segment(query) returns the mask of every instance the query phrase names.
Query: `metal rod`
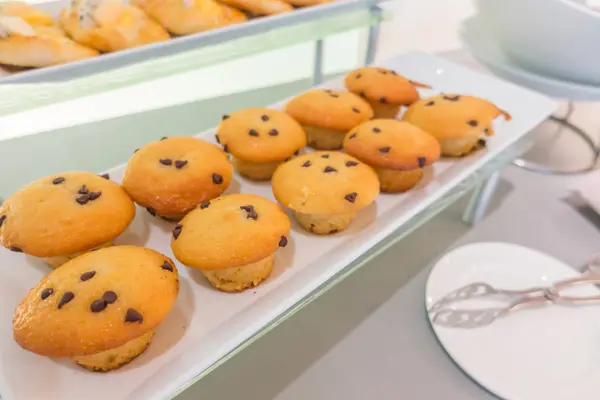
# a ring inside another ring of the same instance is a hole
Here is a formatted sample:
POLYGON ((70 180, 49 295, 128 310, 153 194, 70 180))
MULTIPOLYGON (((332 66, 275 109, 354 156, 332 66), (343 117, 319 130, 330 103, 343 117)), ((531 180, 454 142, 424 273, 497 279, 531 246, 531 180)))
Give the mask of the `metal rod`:
POLYGON ((463 214, 463 221, 468 225, 473 226, 481 221, 488 209, 489 203, 494 193, 499 181, 500 175, 500 171, 496 171, 485 180, 476 186, 467 206, 463 214))
POLYGON ((315 51, 313 73, 313 85, 319 85, 323 82, 324 78, 323 71, 323 65, 324 45, 323 38, 315 42, 315 51))
POLYGON ((375 58, 380 30, 381 18, 382 10, 379 6, 374 6, 370 8, 371 15, 375 22, 369 27, 367 44, 365 58, 365 65, 369 65, 373 63, 375 58))

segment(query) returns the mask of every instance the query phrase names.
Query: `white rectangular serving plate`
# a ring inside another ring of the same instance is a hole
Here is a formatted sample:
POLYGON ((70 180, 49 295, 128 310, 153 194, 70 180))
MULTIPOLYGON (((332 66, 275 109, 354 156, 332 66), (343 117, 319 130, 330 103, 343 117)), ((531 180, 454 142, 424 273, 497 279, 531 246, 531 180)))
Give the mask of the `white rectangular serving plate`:
MULTIPOLYGON (((200 374, 314 291, 318 287, 427 207, 435 202, 493 158, 526 134, 556 109, 554 102, 539 94, 453 64, 438 57, 413 52, 396 57, 383 65, 417 81, 430 84, 438 92, 471 94, 487 98, 513 115, 512 122, 496 121, 496 136, 489 138, 488 148, 462 159, 443 159, 430 168, 422 184, 405 194, 382 194, 374 205, 361 212, 348 230, 335 235, 322 237, 307 233, 294 222, 288 247, 278 250, 273 275, 257 288, 237 294, 226 294, 211 288, 199 273, 177 263, 181 276, 181 290, 174 309, 157 331, 153 342, 147 351, 130 364, 116 371, 105 374, 87 372, 68 360, 56 360, 36 355, 21 349, 12 338, 12 314, 19 301, 50 269, 39 261, 6 250, 0 251, 0 292, 3 300, 0 305, 0 393, 3 400, 24 399, 129 399, 144 400, 169 398, 200 374)), ((138 208, 138 213, 131 227, 118 239, 117 243, 146 246, 161 252, 174 259, 170 247, 171 230, 174 224, 150 216, 145 210, 138 208)), ((269 183, 258 183, 236 176, 228 191, 252 193, 274 200, 269 183)), ((114 180, 120 181, 124 166, 108 171, 114 180)), ((336 79, 322 86, 343 89, 343 79, 336 79)), ((198 136, 214 143, 214 129, 198 136)), ((425 90, 422 95, 431 95, 435 91, 425 90)), ((173 131, 164 134, 177 135, 175 126, 173 131)))
MULTIPOLYGON (((167 41, 111 53, 102 54, 98 57, 42 68, 26 70, 12 74, 0 79, 0 83, 33 83, 66 81, 93 74, 105 72, 110 69, 123 67, 156 58, 169 56, 192 50, 262 33, 274 29, 291 26, 313 20, 340 15, 344 13, 366 9, 387 0, 337 0, 330 3, 296 9, 291 12, 276 15, 253 18, 243 23, 226 26, 221 28, 184 36, 175 36, 167 41)), ((69 4, 69 0, 53 0, 45 2, 37 2, 35 6, 57 17, 61 10, 69 4)))

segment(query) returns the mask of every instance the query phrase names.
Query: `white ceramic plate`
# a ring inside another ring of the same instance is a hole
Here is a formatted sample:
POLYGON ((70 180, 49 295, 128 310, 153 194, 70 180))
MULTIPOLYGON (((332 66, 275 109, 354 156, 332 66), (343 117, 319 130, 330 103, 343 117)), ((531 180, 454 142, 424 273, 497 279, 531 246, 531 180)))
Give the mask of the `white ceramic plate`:
MULTIPOLYGON (((493 393, 507 400, 597 400, 600 396, 600 305, 580 306, 553 306, 519 311, 500 319, 485 327, 474 329, 453 329, 432 324, 433 329, 443 347, 460 368, 481 385, 493 393)), ((483 281, 500 288, 513 289, 522 289, 535 286, 546 286, 558 280, 576 277, 579 273, 571 267, 552 257, 534 250, 512 244, 500 243, 478 243, 456 249, 442 257, 430 273, 426 288, 426 298, 427 308, 448 292, 469 283, 483 281)), ((587 286, 569 290, 570 295, 598 295, 598 290, 593 287, 587 286)), ((483 300, 471 300, 469 307, 480 307, 486 304, 483 300)))
MULTIPOLYGON (((23 296, 48 270, 47 266, 34 262, 23 255, 4 250, 0 251, 0 391, 4 400, 21 399, 138 399, 143 400, 167 398, 308 295, 333 276, 427 207, 434 203, 546 118, 556 107, 552 101, 538 94, 458 66, 439 58, 419 53, 408 53, 383 64, 417 81, 430 84, 439 91, 473 94, 487 98, 513 115, 511 122, 499 121, 495 124, 496 135, 489 139, 487 149, 458 160, 442 160, 429 171, 425 180, 415 189, 405 194, 380 196, 374 205, 361 212, 348 231, 333 236, 319 237, 306 233, 294 223, 289 245, 277 253, 274 274, 256 289, 237 294, 222 293, 209 287, 202 276, 178 264, 181 275, 181 292, 172 313, 157 330, 154 341, 147 351, 129 365, 108 374, 90 373, 64 360, 52 360, 29 353, 19 348, 12 339, 11 324, 13 310, 23 296)), ((170 233, 174 225, 153 217, 139 209, 135 221, 118 242, 149 246, 173 258, 170 248, 170 233)), ((273 199, 270 184, 250 182, 237 175, 229 190, 256 194, 273 199)), ((122 166, 109 171, 112 179, 120 180, 123 170, 122 166)), ((342 78, 323 85, 332 88, 343 88, 342 78)), ((199 136, 214 142, 214 130, 199 136)))
POLYGON ((465 21, 461 27, 460 35, 463 42, 473 56, 480 62, 499 76, 510 81, 533 89, 554 97, 575 100, 600 100, 600 86, 589 85, 562 80, 528 71, 517 65, 504 54, 492 35, 481 25, 481 21, 476 16, 465 21))

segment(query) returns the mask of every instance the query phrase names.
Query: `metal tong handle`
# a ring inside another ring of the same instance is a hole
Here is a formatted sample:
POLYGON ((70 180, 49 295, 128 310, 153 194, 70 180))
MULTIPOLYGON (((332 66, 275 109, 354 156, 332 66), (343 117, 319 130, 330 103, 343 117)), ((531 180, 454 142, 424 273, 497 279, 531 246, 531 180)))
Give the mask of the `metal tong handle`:
POLYGON ((592 296, 572 296, 564 295, 560 292, 570 287, 585 285, 600 285, 600 272, 598 272, 593 269, 590 269, 586 272, 578 277, 557 282, 548 289, 549 296, 552 301, 558 303, 565 303, 580 304, 600 302, 600 294, 592 296))

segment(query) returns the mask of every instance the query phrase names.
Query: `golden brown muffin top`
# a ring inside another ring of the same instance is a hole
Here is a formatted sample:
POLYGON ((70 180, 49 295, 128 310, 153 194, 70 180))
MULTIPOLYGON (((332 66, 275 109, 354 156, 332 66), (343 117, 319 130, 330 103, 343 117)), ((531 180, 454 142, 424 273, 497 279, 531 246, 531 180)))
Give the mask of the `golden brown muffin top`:
POLYGON ((39 257, 48 257, 72 254, 92 248, 111 240, 121 234, 127 227, 135 216, 135 205, 120 185, 97 175, 86 172, 69 172, 54 175, 38 180, 24 187, 8 199, 0 208, 0 241, 4 247, 39 257))
POLYGON ((245 161, 261 163, 282 161, 289 157, 306 146, 306 135, 300 124, 287 114, 280 111, 261 108, 250 108, 237 111, 223 117, 223 121, 218 125, 216 139, 230 153, 234 156, 245 161))
POLYGON ((373 167, 397 170, 410 170, 424 167, 433 163, 440 158, 440 144, 433 136, 408 123, 390 119, 375 119, 362 124, 355 128, 344 139, 344 150, 351 155, 373 167))
POLYGON ((489 101, 473 96, 457 94, 441 94, 420 100, 409 107, 401 120, 412 124, 431 134, 439 140, 457 139, 484 134, 489 136, 493 135, 493 120, 499 116, 503 116, 507 120, 511 119, 510 115, 489 101))
POLYGON ((184 264, 191 267, 209 270, 239 267, 262 260, 277 251, 278 247, 284 247, 287 243, 290 231, 290 220, 283 210, 276 204, 260 196, 249 194, 233 194, 218 198, 202 204, 199 208, 189 213, 174 229, 171 245, 175 257, 184 264))
POLYGON ((178 272, 173 262, 167 257, 151 249, 132 246, 115 246, 87 253, 72 260, 51 272, 29 291, 15 311, 13 322, 13 331, 16 342, 25 349, 41 355, 52 357, 70 357, 94 354, 118 347, 154 329, 167 315, 173 306, 179 290, 178 272))
POLYGON ((300 156, 280 165, 275 172, 272 180, 273 192, 278 201, 285 206, 299 213, 314 214, 339 214, 355 212, 371 204, 379 194, 379 182, 377 176, 372 168, 353 157, 342 153, 329 151, 320 151, 300 156))
POLYGON ((417 87, 430 88, 428 85, 418 83, 410 80, 392 70, 378 67, 363 67, 350 72, 345 79, 345 85, 349 91, 371 101, 377 101, 383 104, 409 105, 420 99, 417 87))
POLYGON ((232 179, 233 168, 224 152, 215 145, 194 137, 173 137, 147 144, 135 152, 127 164, 123 180, 123 185, 128 194, 139 204, 149 209, 150 213, 157 213, 164 216, 174 216, 183 215, 196 207, 200 203, 219 196, 226 190, 232 179))
POLYGON ((372 118, 373 116, 373 110, 369 104, 358 96, 349 92, 329 89, 314 89, 295 97, 286 104, 285 111, 301 124, 346 132, 355 126, 372 118))

